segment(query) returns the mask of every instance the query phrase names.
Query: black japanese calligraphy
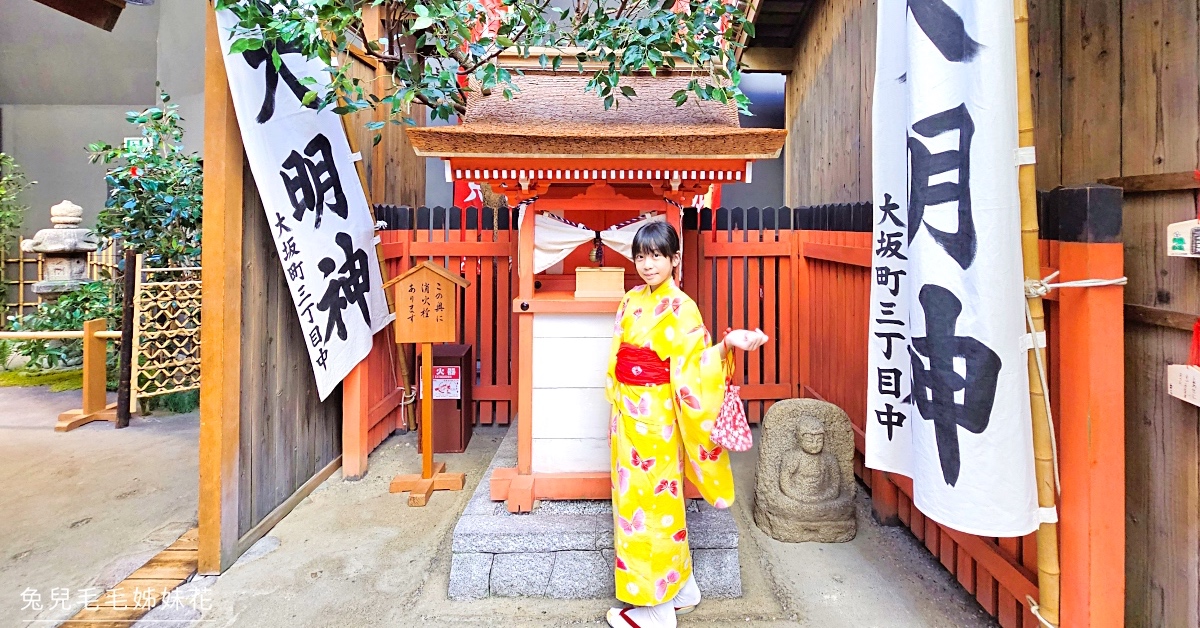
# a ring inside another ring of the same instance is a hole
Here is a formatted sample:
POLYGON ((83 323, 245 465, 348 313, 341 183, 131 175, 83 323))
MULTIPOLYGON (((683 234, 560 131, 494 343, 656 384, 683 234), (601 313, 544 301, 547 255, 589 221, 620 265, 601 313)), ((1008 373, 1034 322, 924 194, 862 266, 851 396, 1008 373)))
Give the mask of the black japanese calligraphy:
POLYGON ((283 215, 277 212, 276 213, 276 218, 275 227, 278 231, 278 236, 281 237, 283 236, 284 232, 290 232, 293 230, 284 223, 285 219, 283 215))
POLYGON ((889 395, 899 399, 901 396, 901 382, 903 374, 901 369, 877 367, 877 392, 881 395, 889 395))
MULTIPOLYGON (((269 121, 274 114, 276 101, 276 94, 279 78, 283 78, 285 83, 298 101, 303 102, 304 95, 308 92, 308 88, 301 84, 285 63, 281 63, 277 71, 272 58, 272 52, 277 53, 281 58, 285 55, 302 52, 298 44, 294 42, 286 42, 281 44, 274 42, 268 42, 262 48, 255 50, 248 50, 242 53, 244 59, 252 68, 257 69, 265 64, 265 85, 264 102, 255 120, 260 124, 269 121)), ((315 110, 318 105, 315 99, 304 106, 315 110)))
POLYGON ((905 227, 905 223, 901 221, 896 212, 899 208, 898 204, 892 201, 892 195, 884 193, 884 204, 879 208, 883 215, 878 224, 882 224, 886 221, 890 220, 893 225, 899 227, 905 227))
POLYGON ((303 152, 306 157, 293 150, 281 166, 280 174, 285 184, 289 199, 294 208, 293 219, 301 221, 310 210, 315 213, 314 227, 320 228, 325 207, 345 220, 348 214, 347 202, 333 156, 330 142, 324 134, 317 134, 307 145, 303 152), (319 154, 320 160, 311 159, 319 154), (332 199, 326 199, 332 193, 332 199))
MULTIPOLYGON (((895 312, 896 302, 880 302, 880 315, 886 317, 895 316, 895 312)), ((881 325, 896 325, 903 326, 904 322, 900 319, 886 318, 878 318, 874 321, 881 325)))
POLYGON ((904 270, 893 270, 887 266, 878 266, 876 269, 876 284, 886 288, 892 296, 898 296, 900 288, 900 278, 908 273, 904 270))
POLYGON ((885 341, 883 353, 884 358, 890 360, 892 356, 893 347, 892 340, 898 340, 902 341, 907 338, 904 334, 897 332, 874 332, 874 336, 885 341))
POLYGON ((297 289, 297 295, 295 299, 295 304, 297 308, 303 308, 308 301, 312 298, 312 295, 307 292, 307 288, 304 284, 300 284, 297 289))
POLYGON ((355 249, 350 234, 340 232, 335 235, 335 241, 344 253, 344 261, 340 266, 330 257, 323 258, 318 265, 325 278, 329 280, 324 294, 317 305, 318 311, 329 311, 326 326, 326 341, 330 338, 335 330, 341 340, 347 340, 347 330, 341 313, 352 304, 357 305, 367 326, 371 326, 371 316, 366 296, 370 289, 370 277, 368 267, 368 255, 361 249, 355 249), (336 269, 337 274, 331 278, 336 269))
POLYGON ((933 421, 940 464, 944 480, 953 487, 959 478, 961 462, 957 428, 961 427, 975 434, 982 433, 988 426, 997 388, 1002 362, 997 354, 976 338, 955 336, 957 320, 962 310, 961 301, 947 289, 933 284, 927 284, 920 290, 919 299, 925 315, 926 336, 913 338, 909 350, 912 369, 912 397, 925 420, 933 421), (955 395, 961 391, 963 403, 956 402, 955 395), (962 366, 956 370, 955 360, 961 360, 962 366))
POLYGON ((908 146, 911 159, 911 184, 908 211, 908 239, 910 244, 923 224, 938 244, 964 269, 970 266, 976 254, 976 238, 972 212, 970 186, 970 148, 975 126, 965 105, 932 115, 913 124, 912 131, 928 139, 952 131, 958 131, 958 149, 931 154, 920 139, 909 135, 908 146), (924 222, 924 213, 927 207, 957 201, 957 230, 953 232, 939 230, 924 222), (931 184, 931 178, 946 173, 956 173, 956 180, 931 184))
POLYGON ((283 243, 281 252, 284 254, 284 261, 289 261, 293 257, 299 254, 294 238, 289 238, 283 243))
POLYGON ((904 244, 902 232, 880 232, 879 238, 876 243, 879 247, 875 250, 875 254, 883 258, 894 258, 904 260, 909 259, 899 251, 904 244))
POLYGON ((892 404, 886 403, 884 411, 874 410, 879 424, 887 428, 888 436, 889 441, 893 439, 894 433, 894 428, 903 427, 904 422, 907 418, 905 414, 896 410, 892 404))
POLYGON ((328 351, 322 347, 318 349, 318 356, 315 362, 323 369, 327 369, 327 365, 328 351))
POLYGON ((946 60, 953 62, 970 62, 978 53, 981 45, 971 38, 966 31, 963 19, 942 0, 908 0, 908 6, 916 23, 946 60))

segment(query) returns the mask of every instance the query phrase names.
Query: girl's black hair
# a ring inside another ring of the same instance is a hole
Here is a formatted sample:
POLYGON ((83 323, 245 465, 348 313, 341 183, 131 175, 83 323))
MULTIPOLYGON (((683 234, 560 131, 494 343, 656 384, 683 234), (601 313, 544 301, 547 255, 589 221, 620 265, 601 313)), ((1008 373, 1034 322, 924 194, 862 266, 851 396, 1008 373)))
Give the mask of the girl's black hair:
POLYGON ((665 221, 656 221, 647 224, 640 228, 635 235, 632 245, 633 255, 658 253, 666 257, 671 257, 680 251, 680 243, 679 236, 675 228, 669 223, 665 221))

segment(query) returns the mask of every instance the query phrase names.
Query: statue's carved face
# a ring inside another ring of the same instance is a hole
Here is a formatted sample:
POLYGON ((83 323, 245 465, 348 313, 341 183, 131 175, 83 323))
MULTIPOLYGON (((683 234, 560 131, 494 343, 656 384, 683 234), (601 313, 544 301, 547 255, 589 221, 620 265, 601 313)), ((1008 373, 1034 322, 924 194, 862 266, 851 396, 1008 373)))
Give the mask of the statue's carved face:
POLYGON ((820 420, 812 417, 806 417, 799 422, 796 433, 798 443, 803 451, 809 454, 815 455, 820 453, 823 449, 824 435, 824 425, 820 420))
POLYGON ((800 446, 805 452, 814 455, 819 454, 823 449, 824 434, 820 433, 800 433, 799 438, 800 446))

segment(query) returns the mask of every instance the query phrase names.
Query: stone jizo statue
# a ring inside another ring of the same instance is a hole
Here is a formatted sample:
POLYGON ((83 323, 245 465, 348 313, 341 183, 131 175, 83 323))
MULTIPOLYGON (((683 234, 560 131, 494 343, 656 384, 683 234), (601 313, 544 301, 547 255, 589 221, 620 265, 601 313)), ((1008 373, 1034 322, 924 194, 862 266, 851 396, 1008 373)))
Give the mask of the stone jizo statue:
POLYGON ((855 485, 852 465, 853 437, 848 417, 836 406, 815 400, 793 399, 776 403, 764 418, 757 471, 754 512, 755 522, 769 535, 784 542, 843 542, 851 540, 856 534, 855 485))

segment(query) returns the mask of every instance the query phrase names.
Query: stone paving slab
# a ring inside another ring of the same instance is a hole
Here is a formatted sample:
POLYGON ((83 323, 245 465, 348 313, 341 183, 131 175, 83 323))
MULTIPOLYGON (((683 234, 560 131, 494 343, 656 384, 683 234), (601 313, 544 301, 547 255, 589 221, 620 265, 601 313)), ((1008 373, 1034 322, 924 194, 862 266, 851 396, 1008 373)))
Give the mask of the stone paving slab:
MULTIPOLYGON (((493 469, 516 465, 517 429, 510 428, 454 529, 449 596, 453 599, 474 599, 487 596, 543 596, 562 599, 603 598, 613 596, 613 522, 611 502, 604 500, 577 500, 539 501, 531 513, 510 514, 503 503, 490 500, 490 479, 493 469)), ((701 500, 689 500, 686 506, 690 545, 693 551, 697 581, 705 595, 712 597, 741 597, 741 581, 738 554, 739 533, 731 512, 715 509, 701 500)))

